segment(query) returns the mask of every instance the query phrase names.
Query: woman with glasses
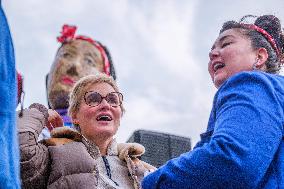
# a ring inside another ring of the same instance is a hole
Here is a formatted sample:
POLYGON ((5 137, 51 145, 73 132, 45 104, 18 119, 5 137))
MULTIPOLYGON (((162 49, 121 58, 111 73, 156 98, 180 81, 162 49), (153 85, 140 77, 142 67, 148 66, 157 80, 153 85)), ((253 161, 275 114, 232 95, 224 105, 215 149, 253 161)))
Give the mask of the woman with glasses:
POLYGON ((133 188, 137 189, 140 188, 140 182, 146 173, 155 168, 148 164, 139 160, 138 157, 144 153, 144 147, 136 143, 117 144, 114 135, 116 134, 120 124, 120 120, 124 112, 123 103, 123 96, 120 92, 114 80, 110 77, 104 74, 85 76, 76 83, 71 93, 70 98, 69 114, 77 130, 70 129, 69 127, 60 127, 62 124, 55 111, 49 111, 44 107, 38 104, 34 104, 29 109, 24 111, 24 117, 20 118, 18 124, 20 128, 20 145, 22 160, 22 165, 21 170, 23 181, 23 188, 78 188, 82 189, 99 188, 119 188, 124 189, 133 188), (40 143, 37 143, 38 134, 46 124, 51 124, 56 128, 51 132, 52 138, 40 143), (25 117, 28 113, 29 117, 25 117))

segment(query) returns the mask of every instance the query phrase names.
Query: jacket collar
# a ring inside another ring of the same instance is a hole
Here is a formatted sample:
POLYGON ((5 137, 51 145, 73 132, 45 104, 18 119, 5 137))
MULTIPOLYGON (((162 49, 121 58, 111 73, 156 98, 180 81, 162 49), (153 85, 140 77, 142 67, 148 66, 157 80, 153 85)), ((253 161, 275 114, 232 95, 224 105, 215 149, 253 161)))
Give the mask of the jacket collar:
MULTIPOLYGON (((97 145, 91 141, 87 139, 83 136, 82 139, 82 143, 86 146, 87 150, 91 156, 92 158, 96 159, 100 157, 101 157, 101 155, 99 149, 97 145)), ((107 156, 118 156, 118 154, 117 143, 115 139, 113 139, 109 145, 107 151, 107 156)))

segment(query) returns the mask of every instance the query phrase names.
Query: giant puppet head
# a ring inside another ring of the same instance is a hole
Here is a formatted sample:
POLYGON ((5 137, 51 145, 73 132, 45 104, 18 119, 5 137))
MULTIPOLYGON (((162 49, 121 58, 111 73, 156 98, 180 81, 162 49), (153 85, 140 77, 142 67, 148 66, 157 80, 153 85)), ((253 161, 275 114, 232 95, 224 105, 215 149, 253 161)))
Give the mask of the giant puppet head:
POLYGON ((79 79, 84 76, 97 73, 98 72, 102 72, 112 76, 115 80, 116 78, 115 71, 112 62, 111 57, 106 47, 101 44, 101 43, 90 38, 82 35, 75 36, 76 26, 64 25, 62 29, 61 35, 57 39, 62 45, 58 50, 53 64, 49 73, 46 78, 47 86, 47 92, 48 102, 49 106, 53 109, 64 109, 68 108, 68 104, 69 94, 71 90, 74 83, 79 79))

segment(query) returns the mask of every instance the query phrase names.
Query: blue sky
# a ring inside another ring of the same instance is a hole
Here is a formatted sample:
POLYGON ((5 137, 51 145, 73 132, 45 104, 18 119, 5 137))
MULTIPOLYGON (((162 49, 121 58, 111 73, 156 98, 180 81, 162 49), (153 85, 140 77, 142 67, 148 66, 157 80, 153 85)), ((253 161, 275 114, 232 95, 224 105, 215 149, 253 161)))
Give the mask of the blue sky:
POLYGON ((239 20, 243 15, 250 14, 260 15, 265 14, 274 14, 284 21, 284 3, 280 0, 263 1, 257 0, 235 1, 217 0, 213 1, 207 0, 146 0, 142 1, 138 0, 43 0, 3 0, 2 5, 8 18, 14 42, 17 68, 24 76, 24 87, 26 92, 25 107, 34 102, 38 102, 46 105, 45 76, 49 70, 57 50, 60 45, 56 40, 63 24, 72 24, 78 27, 77 33, 89 36, 101 42, 109 48, 117 71, 118 83, 125 97, 126 113, 122 119, 117 137, 119 142, 123 142, 127 140, 135 129, 144 129, 158 131, 192 138, 193 143, 197 142, 200 133, 206 129, 213 98, 216 91, 207 73, 208 53, 212 44, 217 36, 222 23, 228 20, 239 20))

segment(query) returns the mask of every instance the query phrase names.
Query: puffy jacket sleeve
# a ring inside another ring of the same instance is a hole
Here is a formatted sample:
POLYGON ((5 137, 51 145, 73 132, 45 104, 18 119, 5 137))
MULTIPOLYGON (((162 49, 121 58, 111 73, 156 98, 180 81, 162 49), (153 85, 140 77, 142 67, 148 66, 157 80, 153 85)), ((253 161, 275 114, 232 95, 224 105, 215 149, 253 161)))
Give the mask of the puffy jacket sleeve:
POLYGON ((20 151, 21 160, 20 160, 22 184, 23 188, 45 188, 48 177, 49 158, 48 149, 44 144, 38 143, 38 137, 45 125, 47 120, 47 109, 42 106, 34 106, 24 110, 21 117, 18 113, 17 121, 20 151))
POLYGON ((283 87, 276 81, 271 81, 261 74, 251 73, 243 73, 232 78, 223 85, 216 94, 213 107, 215 107, 214 123, 215 125, 210 140, 206 143, 190 152, 183 154, 179 157, 169 161, 163 166, 156 171, 145 177, 142 183, 143 189, 166 188, 235 188, 257 188, 267 172, 282 139, 283 125, 283 98, 283 87), (279 86, 279 89, 275 90, 275 86, 279 86))

